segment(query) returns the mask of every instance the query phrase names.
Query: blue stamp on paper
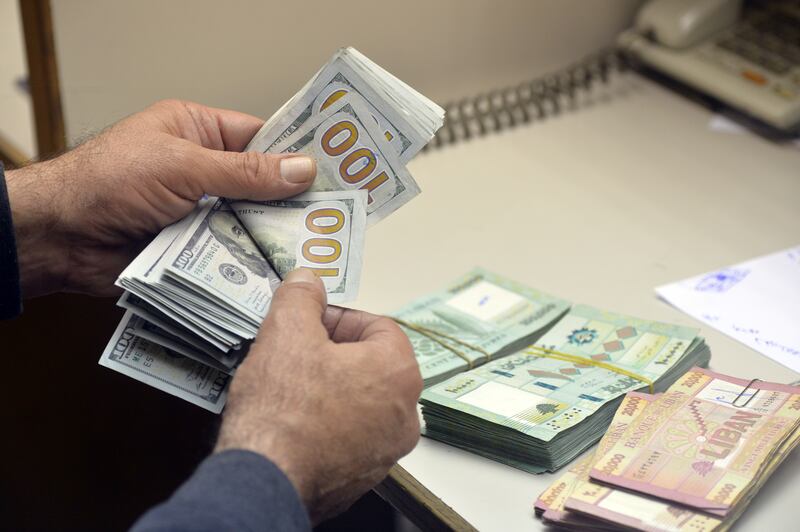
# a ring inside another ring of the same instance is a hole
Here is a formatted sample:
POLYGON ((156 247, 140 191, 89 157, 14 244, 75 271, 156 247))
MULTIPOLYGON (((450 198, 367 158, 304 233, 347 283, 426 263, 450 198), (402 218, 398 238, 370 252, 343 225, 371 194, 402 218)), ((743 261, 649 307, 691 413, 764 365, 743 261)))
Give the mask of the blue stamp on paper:
POLYGON ((695 290, 705 292, 711 292, 724 293, 743 280, 750 272, 750 270, 744 269, 727 268, 707 275, 702 278, 695 287, 695 290))

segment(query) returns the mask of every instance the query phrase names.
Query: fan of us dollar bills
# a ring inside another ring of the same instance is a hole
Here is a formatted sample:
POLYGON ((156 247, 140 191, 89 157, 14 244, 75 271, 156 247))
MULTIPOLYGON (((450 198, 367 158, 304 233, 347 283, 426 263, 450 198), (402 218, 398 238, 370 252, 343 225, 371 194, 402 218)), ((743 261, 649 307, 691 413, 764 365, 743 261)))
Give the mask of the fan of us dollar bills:
POLYGON ((229 382, 268 310, 272 295, 286 273, 300 266, 314 270, 323 281, 331 304, 354 300, 358 291, 366 227, 386 217, 421 191, 404 165, 430 141, 443 122, 444 110, 352 48, 341 49, 311 80, 264 124, 245 150, 250 151, 306 154, 317 160, 317 177, 309 192, 284 200, 257 202, 208 198, 201 201, 191 215, 164 229, 121 274, 116 283, 125 290, 118 304, 127 310, 98 363, 217 413, 223 409, 229 382))

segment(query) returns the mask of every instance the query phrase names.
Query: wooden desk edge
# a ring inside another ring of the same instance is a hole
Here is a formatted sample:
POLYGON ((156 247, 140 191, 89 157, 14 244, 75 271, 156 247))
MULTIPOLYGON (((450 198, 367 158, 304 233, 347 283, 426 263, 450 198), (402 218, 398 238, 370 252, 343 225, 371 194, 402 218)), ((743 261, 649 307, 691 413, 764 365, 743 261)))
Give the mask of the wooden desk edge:
POLYGON ((390 471, 387 477, 374 491, 423 531, 434 530, 446 530, 473 531, 478 530, 471 525, 461 516, 437 497, 400 465, 396 464, 390 471))

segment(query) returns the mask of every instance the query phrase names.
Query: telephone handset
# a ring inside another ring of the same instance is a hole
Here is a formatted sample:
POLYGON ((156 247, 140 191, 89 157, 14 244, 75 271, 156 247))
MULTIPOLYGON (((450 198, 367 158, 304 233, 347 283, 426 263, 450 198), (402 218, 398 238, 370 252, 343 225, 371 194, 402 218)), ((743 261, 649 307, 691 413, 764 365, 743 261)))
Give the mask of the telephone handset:
POLYGON ((778 129, 788 132, 800 132, 800 1, 736 0, 650 0, 638 12, 634 27, 620 35, 618 42, 628 52, 645 65, 710 95, 778 129))

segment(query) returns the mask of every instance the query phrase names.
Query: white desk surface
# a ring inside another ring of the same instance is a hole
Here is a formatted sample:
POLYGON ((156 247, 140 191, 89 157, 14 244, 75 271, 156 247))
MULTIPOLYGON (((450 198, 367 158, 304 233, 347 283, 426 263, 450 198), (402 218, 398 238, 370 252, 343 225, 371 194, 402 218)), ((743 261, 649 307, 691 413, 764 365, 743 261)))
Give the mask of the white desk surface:
MULTIPOLYGON (((798 378, 797 374, 689 317, 656 298, 653 287, 800 243, 800 149, 777 146, 754 136, 718 133, 707 130, 710 112, 640 77, 631 74, 617 81, 596 103, 522 128, 419 155, 409 166, 424 193, 368 233, 360 300, 354 306, 376 312, 388 312, 421 295, 444 286, 477 264, 564 298, 646 318, 699 327, 712 349, 711 368, 734 376, 788 382, 798 378)), ((544 525, 533 516, 533 500, 558 474, 531 475, 423 437, 418 447, 399 464, 479 530, 540 530, 544 525)), ((739 522, 740 530, 799 530, 800 454, 795 452, 771 479, 739 522)))

